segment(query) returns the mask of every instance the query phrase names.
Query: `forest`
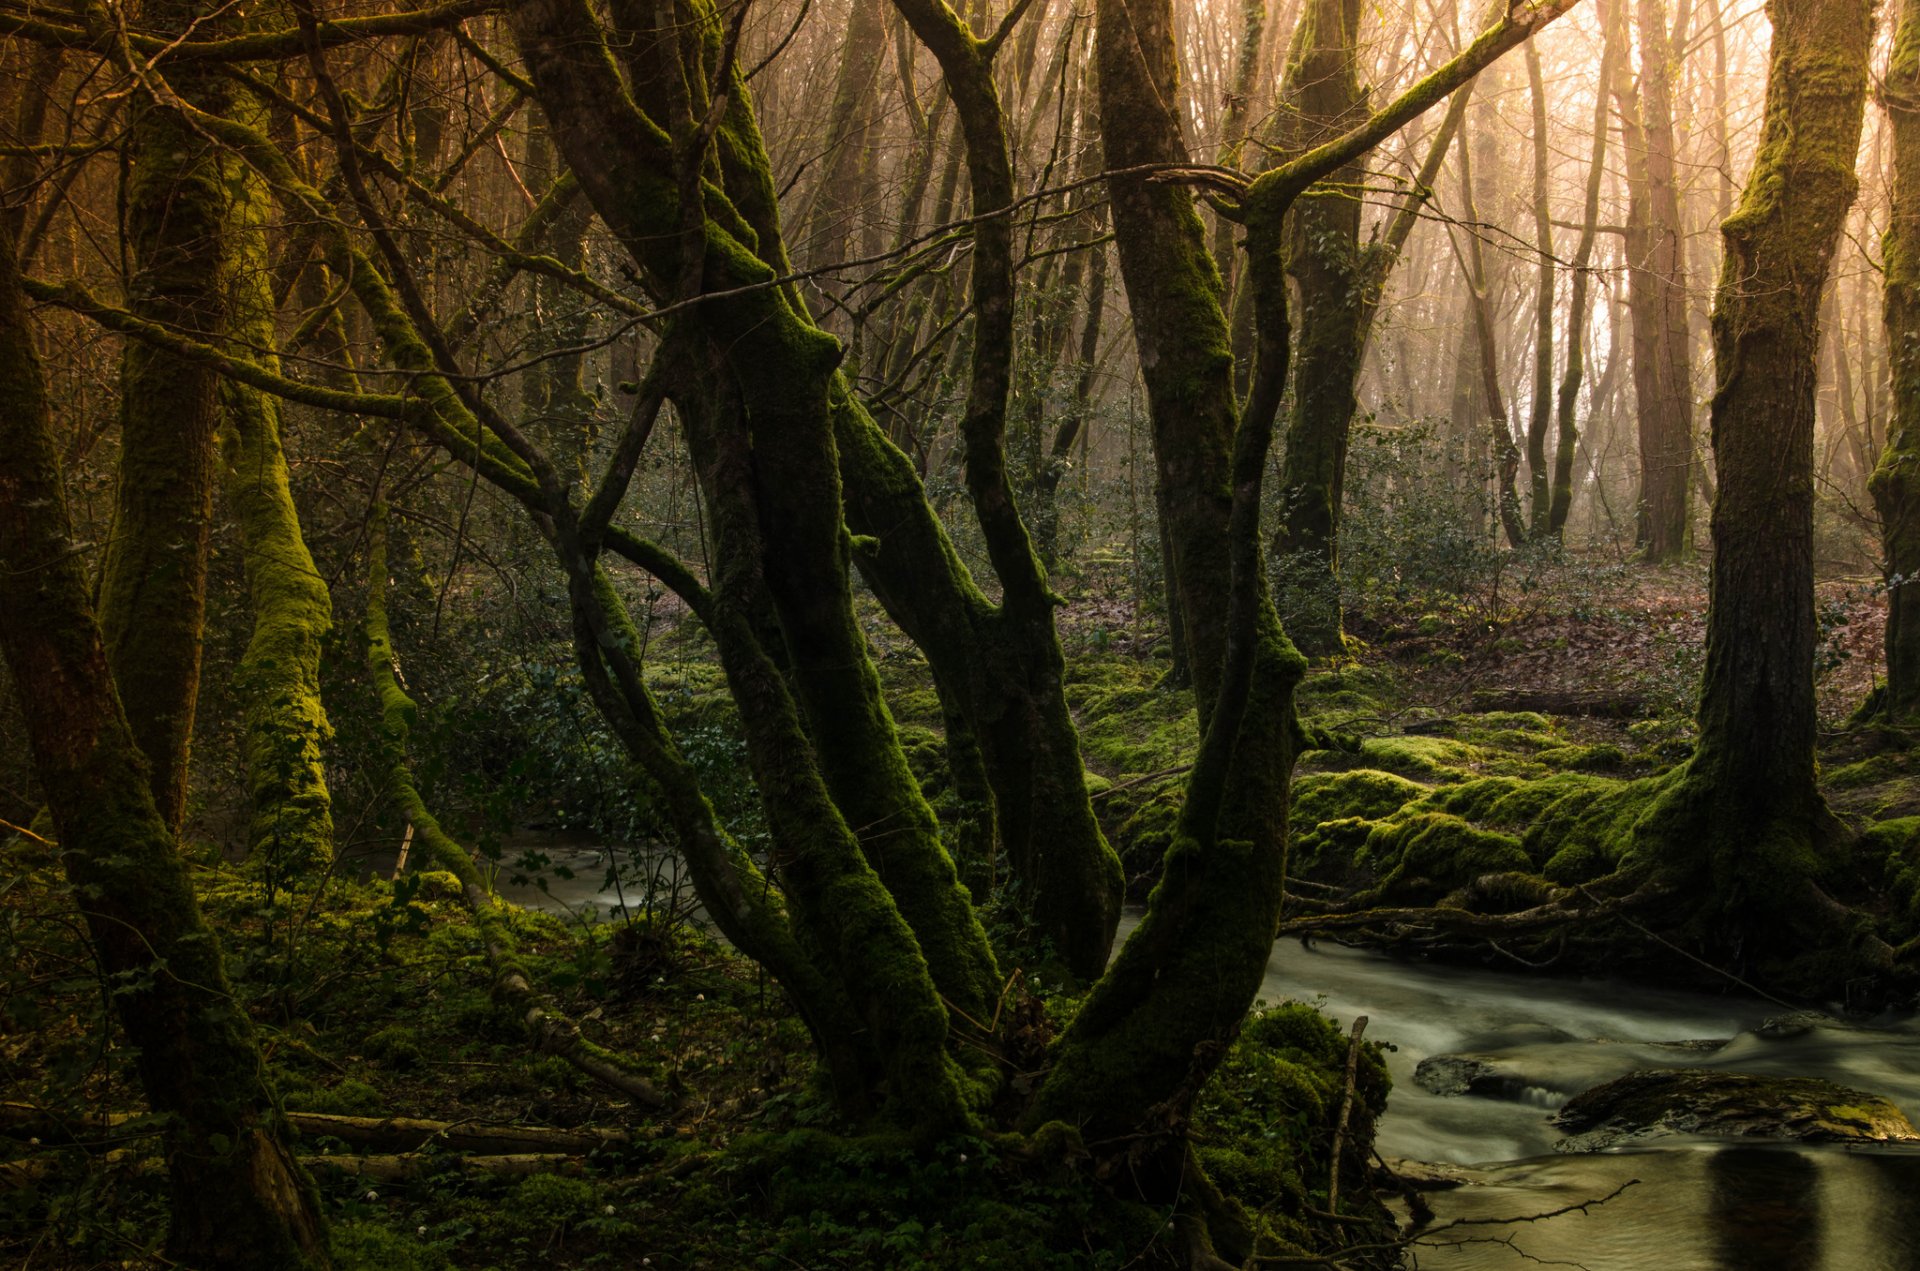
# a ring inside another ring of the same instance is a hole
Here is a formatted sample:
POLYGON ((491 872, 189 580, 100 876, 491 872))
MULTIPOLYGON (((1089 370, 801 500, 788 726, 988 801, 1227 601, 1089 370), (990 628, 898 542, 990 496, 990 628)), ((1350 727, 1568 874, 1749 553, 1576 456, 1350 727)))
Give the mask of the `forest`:
POLYGON ((0 0, 0 1261, 21 1267, 448 1271, 452 1268, 1901 1268, 1920 1262, 1920 651, 1920 0, 307 0, 0 0))

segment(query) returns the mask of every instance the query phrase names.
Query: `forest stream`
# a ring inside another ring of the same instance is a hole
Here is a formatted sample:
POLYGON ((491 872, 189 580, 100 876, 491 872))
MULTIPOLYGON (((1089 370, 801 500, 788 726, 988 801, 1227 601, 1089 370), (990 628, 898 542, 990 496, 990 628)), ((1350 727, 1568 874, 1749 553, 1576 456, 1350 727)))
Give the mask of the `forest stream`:
POLYGON ((1424 1193, 1436 1212, 1435 1224, 1541 1214, 1609 1195, 1631 1180, 1640 1181, 1604 1204, 1544 1221, 1454 1228, 1413 1249, 1413 1266, 1485 1269, 1563 1264, 1598 1271, 1768 1269, 1853 1271, 1920 1266, 1920 1152, 1664 1138, 1656 1146, 1583 1154, 1556 1154, 1552 1112, 1572 1095, 1635 1069, 1680 1066, 1822 1078, 1884 1095, 1908 1111, 1920 1111, 1920 1024, 1910 1018, 1877 1020, 1861 1027, 1816 1027, 1789 1037, 1756 1032, 1785 1010, 1764 1001, 1409 961, 1339 946, 1284 943, 1275 948, 1261 995, 1315 1001, 1344 1024, 1365 1013, 1368 1037, 1389 1043, 1394 1088, 1376 1143, 1381 1156, 1461 1166, 1462 1186, 1424 1193), (1469 1053, 1512 1075, 1509 1098, 1434 1095, 1414 1080, 1423 1058, 1469 1053))
MULTIPOLYGON (((1339 945, 1286 940, 1273 950, 1261 998, 1315 1002, 1344 1027, 1364 1013, 1367 1039, 1386 1043, 1394 1092, 1378 1128, 1377 1151, 1388 1163, 1423 1162, 1460 1184, 1422 1192, 1435 1212, 1431 1239, 1410 1250, 1410 1266, 1485 1271, 1564 1264, 1592 1271, 1872 1271, 1920 1267, 1920 1149, 1841 1147, 1669 1136, 1639 1147, 1578 1154, 1554 1150, 1564 1135, 1549 1119, 1570 1096, 1638 1069, 1688 1067, 1779 1076, 1817 1077, 1885 1096, 1911 1115, 1920 1115, 1920 1020, 1909 1016, 1819 1024, 1764 1000, 1416 961, 1339 945), (1501 1094, 1434 1094, 1415 1078, 1423 1059, 1471 1055, 1501 1094), (1610 1196, 1606 1202, 1551 1218, 1505 1223, 1485 1220, 1529 1218, 1610 1196)), ((505 888, 521 903, 562 913, 615 912, 598 849, 556 845, 549 838, 541 850, 575 877, 505 888)), ((1119 933, 1124 941, 1141 914, 1129 907, 1119 933)))

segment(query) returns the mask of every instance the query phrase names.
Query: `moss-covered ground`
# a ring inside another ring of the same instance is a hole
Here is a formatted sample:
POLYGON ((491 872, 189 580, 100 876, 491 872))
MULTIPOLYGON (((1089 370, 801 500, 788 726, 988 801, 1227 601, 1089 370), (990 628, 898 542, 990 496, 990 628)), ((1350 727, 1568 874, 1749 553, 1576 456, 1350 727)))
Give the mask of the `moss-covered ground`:
MULTIPOLYGON (((517 1021, 492 1001, 480 935, 445 875, 369 878, 354 864, 281 887, 201 846, 194 875, 289 1110, 631 1132, 631 1144, 524 1176, 493 1176, 431 1149, 417 1176, 398 1180, 318 1165, 342 1267, 1147 1267, 1173 1255, 1169 1214, 1118 1199, 1069 1136, 985 1137, 916 1146, 847 1139, 814 1088, 807 1032, 757 969, 676 916, 584 922, 519 911, 510 919, 532 978, 597 1042, 632 1056, 679 1104, 657 1115, 610 1097, 562 1062, 529 1053, 517 1021)), ((1423 603, 1367 626, 1348 657, 1313 667, 1299 696, 1304 721, 1341 744, 1304 755, 1293 783, 1290 918, 1370 906, 1515 914, 1616 876, 1634 864, 1634 827, 1690 749, 1684 635, 1660 635, 1698 607, 1669 572, 1660 604, 1644 604, 1646 589, 1496 612, 1423 603), (1636 699, 1626 717, 1483 708, 1482 693, 1544 687, 1636 699)), ((657 832, 624 764, 595 733, 558 654, 473 673, 471 698, 436 715, 427 667, 430 792, 478 842, 514 824, 571 827, 635 841, 657 832)), ((1282 1240, 1323 1251, 1346 1240, 1313 1210, 1324 1204, 1347 1042, 1338 1025, 1303 1005, 1258 1010, 1192 1112, 1198 1153, 1213 1178, 1282 1240)), ((94 975, 68 893, 45 850, 16 839, 0 872, 0 1086, 54 1118, 140 1108, 128 1058, 103 1022, 111 986, 94 975)), ((1190 691, 1170 681, 1166 644, 1146 617, 1107 604, 1063 610, 1069 695, 1099 815, 1140 898, 1157 874, 1198 737, 1190 691)), ((0 1261, 32 1267, 154 1266, 166 1214, 163 1181, 139 1121, 68 1147, 0 1135, 0 1261)), ((1823 791, 1851 834, 1834 893, 1861 907, 1883 940, 1909 954, 1920 933, 1920 762, 1904 735, 1845 721, 1857 684, 1824 678, 1823 791)), ((652 682, 725 820, 751 846, 762 832, 727 696, 700 637, 687 628, 662 630, 650 659, 652 682)), ((962 813, 947 768, 939 705, 924 659, 870 608, 871 643, 914 771, 945 820, 962 813)), ((1043 1036, 1077 1007, 987 896, 1007 964, 1032 968, 1031 1026, 1043 1036)), ((1364 1142, 1387 1097, 1385 1072, 1364 1049, 1350 1142, 1364 1142)), ((306 1139, 303 1154, 341 1156, 343 1143, 306 1139)), ((502 853, 503 878, 540 860, 502 853)), ((1463 940, 1452 953, 1494 957, 1485 941, 1463 940)))

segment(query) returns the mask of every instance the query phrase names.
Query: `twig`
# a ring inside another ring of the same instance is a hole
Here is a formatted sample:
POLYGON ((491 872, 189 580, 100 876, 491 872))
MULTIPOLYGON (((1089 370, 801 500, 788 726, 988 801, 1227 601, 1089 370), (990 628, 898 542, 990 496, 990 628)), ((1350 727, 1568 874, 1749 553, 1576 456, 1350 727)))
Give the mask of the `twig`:
POLYGON ((1360 1015, 1355 1019, 1351 1029, 1349 1047, 1346 1060, 1343 1096, 1336 1122, 1333 1140, 1328 1191, 1328 1210, 1337 1217, 1341 1159, 1355 1091, 1357 1064, 1364 1032, 1368 1023, 1368 1016, 1360 1015))

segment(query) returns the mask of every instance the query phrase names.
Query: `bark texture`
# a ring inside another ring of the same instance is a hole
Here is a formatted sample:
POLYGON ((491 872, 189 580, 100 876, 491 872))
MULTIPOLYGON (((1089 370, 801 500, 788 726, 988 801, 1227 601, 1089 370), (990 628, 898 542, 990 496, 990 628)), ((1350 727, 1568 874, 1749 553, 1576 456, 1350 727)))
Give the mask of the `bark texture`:
POLYGON ((1868 484, 1879 518, 1889 599, 1885 643, 1887 668, 1886 713, 1897 722, 1920 717, 1920 3, 1902 0, 1892 59, 1882 96, 1893 134, 1893 168, 1890 219, 1883 240, 1885 329, 1893 392, 1886 445, 1868 484))

